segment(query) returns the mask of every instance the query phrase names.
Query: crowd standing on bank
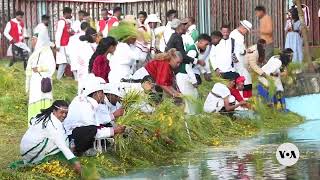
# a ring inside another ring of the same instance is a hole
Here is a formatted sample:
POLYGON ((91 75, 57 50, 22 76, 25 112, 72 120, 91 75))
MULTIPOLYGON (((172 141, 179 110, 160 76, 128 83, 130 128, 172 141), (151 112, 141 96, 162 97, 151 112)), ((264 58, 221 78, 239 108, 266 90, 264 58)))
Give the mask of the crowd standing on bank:
MULTIPOLYGON (((111 138, 118 134, 124 133, 126 127, 117 125, 117 119, 123 115, 125 111, 121 104, 121 99, 131 90, 135 90, 143 94, 152 94, 157 105, 165 96, 178 101, 184 100, 185 115, 193 115, 198 114, 195 101, 199 101, 198 87, 205 81, 212 81, 212 77, 218 77, 226 80, 227 84, 216 82, 205 98, 203 108, 206 113, 232 113, 239 110, 249 110, 251 106, 248 100, 253 97, 252 90, 257 87, 258 93, 271 106, 281 105, 281 110, 286 110, 281 77, 285 75, 288 64, 293 60, 301 63, 303 56, 301 34, 301 23, 294 6, 290 11, 286 27, 287 36, 286 45, 279 55, 273 55, 274 47, 272 21, 264 6, 256 6, 255 12, 260 21, 260 27, 254 27, 249 20, 240 20, 238 26, 234 29, 227 24, 223 24, 219 30, 214 31, 210 34, 200 34, 194 17, 181 18, 176 10, 169 10, 166 15, 167 25, 161 26, 162 22, 156 14, 148 14, 143 11, 138 13, 138 18, 131 15, 122 16, 122 10, 119 6, 111 10, 101 9, 101 18, 95 26, 91 25, 89 14, 84 11, 78 11, 79 19, 72 21, 72 9, 68 7, 63 8, 63 15, 57 23, 54 43, 50 41, 48 32, 49 16, 43 14, 42 21, 35 29, 32 38, 32 49, 27 46, 24 39, 28 37, 22 18, 25 14, 20 11, 16 11, 16 17, 8 22, 4 34, 10 43, 10 48, 8 52, 14 56, 10 66, 20 57, 24 61, 26 70, 26 90, 29 94, 28 117, 29 129, 23 137, 21 143, 21 154, 26 165, 41 162, 49 156, 58 155, 63 157, 74 164, 75 170, 80 171, 81 166, 76 156, 96 154, 92 144, 96 139, 111 138), (56 79, 60 80, 67 75, 66 66, 70 66, 74 80, 78 82, 78 93, 72 101, 70 105, 66 102, 59 100, 53 102, 52 87, 52 80, 55 70, 57 75, 56 79), (255 45, 249 47, 245 44, 248 33, 258 33, 260 38, 255 45), (276 88, 276 94, 270 98, 269 85, 269 78, 274 81, 276 88), (255 88, 253 82, 257 78, 259 82, 255 88)), ((157 106, 152 107, 147 101, 136 106, 143 112, 152 113, 157 106)))

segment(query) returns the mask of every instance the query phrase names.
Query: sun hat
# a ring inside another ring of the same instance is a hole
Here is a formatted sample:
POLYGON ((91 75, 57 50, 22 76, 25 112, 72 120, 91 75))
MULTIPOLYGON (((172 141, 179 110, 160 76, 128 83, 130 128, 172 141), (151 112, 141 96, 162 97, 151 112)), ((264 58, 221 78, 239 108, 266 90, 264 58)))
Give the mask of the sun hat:
POLYGON ((161 23, 161 21, 156 14, 149 14, 146 20, 146 24, 154 22, 155 23, 161 23))
POLYGON ((239 22, 241 23, 240 24, 245 27, 248 31, 251 31, 252 27, 252 23, 248 22, 250 21, 244 20, 239 22))
POLYGON ((87 96, 91 94, 92 93, 103 90, 104 86, 106 83, 103 79, 99 77, 95 77, 93 74, 89 74, 88 76, 84 78, 84 83, 82 87, 82 95, 87 96))
POLYGON ((105 94, 112 94, 117 96, 121 98, 123 98, 124 94, 123 96, 123 92, 119 84, 113 83, 106 83, 104 86, 103 90, 105 94))

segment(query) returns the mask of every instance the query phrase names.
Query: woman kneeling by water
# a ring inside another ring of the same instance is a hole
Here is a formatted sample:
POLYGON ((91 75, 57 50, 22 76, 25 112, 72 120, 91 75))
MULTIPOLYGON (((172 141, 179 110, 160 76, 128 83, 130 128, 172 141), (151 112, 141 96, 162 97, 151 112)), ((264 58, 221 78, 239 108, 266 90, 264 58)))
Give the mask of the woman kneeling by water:
POLYGON ((162 53, 157 55, 154 59, 155 60, 150 60, 146 65, 135 72, 132 78, 132 79, 136 80, 140 80, 147 76, 151 76, 152 78, 155 82, 157 86, 157 91, 160 92, 165 92, 170 96, 174 98, 182 96, 180 92, 177 91, 174 87, 174 82, 175 78, 174 71, 179 67, 182 62, 182 56, 180 52, 175 50, 176 49, 171 49, 166 53, 162 53))
POLYGON ((35 164, 47 161, 48 160, 56 158, 64 160, 68 160, 73 165, 75 170, 79 173, 81 172, 81 167, 80 163, 76 158, 72 151, 68 148, 68 138, 63 127, 62 123, 66 117, 68 112, 68 103, 62 100, 57 100, 47 109, 42 110, 40 114, 30 120, 30 127, 24 135, 21 141, 20 147, 20 151, 23 159, 24 164, 35 164))

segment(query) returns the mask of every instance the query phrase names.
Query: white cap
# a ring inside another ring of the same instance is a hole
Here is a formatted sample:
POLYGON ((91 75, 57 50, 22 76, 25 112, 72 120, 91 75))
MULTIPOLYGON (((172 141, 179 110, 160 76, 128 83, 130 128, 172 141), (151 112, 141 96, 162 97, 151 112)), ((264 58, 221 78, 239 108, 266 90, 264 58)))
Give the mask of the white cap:
POLYGON ((92 93, 103 90, 104 86, 106 83, 103 79, 99 77, 96 77, 92 74, 90 74, 83 79, 84 83, 82 87, 82 91, 81 94, 85 96, 87 96, 92 93))
POLYGON ((251 31, 252 27, 252 23, 248 22, 250 21, 244 20, 239 22, 241 23, 240 24, 245 27, 248 31, 251 31))
POLYGON ((119 84, 112 83, 108 83, 106 84, 105 84, 103 89, 104 93, 112 94, 117 96, 121 98, 123 98, 124 94, 123 96, 124 93, 119 84))
POLYGON ((171 27, 172 29, 176 29, 181 23, 182 22, 178 19, 173 19, 171 23, 171 27))
POLYGON ((146 20, 146 24, 153 22, 156 23, 161 23, 161 21, 156 14, 149 14, 146 20))

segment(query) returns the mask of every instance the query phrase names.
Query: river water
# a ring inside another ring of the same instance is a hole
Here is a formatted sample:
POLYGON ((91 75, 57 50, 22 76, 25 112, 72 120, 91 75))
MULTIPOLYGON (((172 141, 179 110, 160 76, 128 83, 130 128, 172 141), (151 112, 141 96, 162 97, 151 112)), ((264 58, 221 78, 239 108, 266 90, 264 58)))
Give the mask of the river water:
POLYGON ((287 108, 292 111, 306 117, 307 120, 302 124, 292 128, 285 129, 269 134, 262 134, 252 138, 241 140, 239 144, 235 146, 214 148, 209 148, 200 153, 191 153, 184 156, 186 164, 177 166, 168 166, 145 169, 134 169, 126 176, 111 178, 112 179, 163 179, 168 180, 185 179, 189 180, 208 179, 222 179, 220 180, 237 179, 245 180, 254 179, 301 179, 320 180, 320 107, 320 94, 291 98, 287 99, 287 108), (279 145, 286 142, 294 143, 299 148, 300 154, 299 162, 290 167, 281 166, 276 159, 276 150, 279 145))

